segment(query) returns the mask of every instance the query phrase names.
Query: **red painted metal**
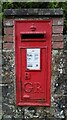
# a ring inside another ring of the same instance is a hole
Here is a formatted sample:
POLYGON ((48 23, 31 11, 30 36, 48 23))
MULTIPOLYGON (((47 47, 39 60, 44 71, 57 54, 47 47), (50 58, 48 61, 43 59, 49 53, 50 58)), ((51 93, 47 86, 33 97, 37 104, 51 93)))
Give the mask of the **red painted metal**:
POLYGON ((51 50, 52 46, 51 42, 52 36, 52 21, 51 19, 49 20, 16 20, 15 23, 15 54, 16 72, 16 104, 20 106, 50 106, 50 75, 51 57, 51 50), (31 61, 33 62, 30 62, 31 61))

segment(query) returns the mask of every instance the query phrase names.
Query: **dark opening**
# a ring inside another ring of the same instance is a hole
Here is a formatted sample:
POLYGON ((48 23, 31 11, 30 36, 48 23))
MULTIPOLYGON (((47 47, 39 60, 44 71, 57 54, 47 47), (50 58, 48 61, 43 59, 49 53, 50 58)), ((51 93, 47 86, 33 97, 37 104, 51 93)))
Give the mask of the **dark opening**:
POLYGON ((39 38, 43 39, 44 38, 44 34, 42 33, 38 33, 40 34, 23 34, 21 35, 21 39, 39 39, 39 38))

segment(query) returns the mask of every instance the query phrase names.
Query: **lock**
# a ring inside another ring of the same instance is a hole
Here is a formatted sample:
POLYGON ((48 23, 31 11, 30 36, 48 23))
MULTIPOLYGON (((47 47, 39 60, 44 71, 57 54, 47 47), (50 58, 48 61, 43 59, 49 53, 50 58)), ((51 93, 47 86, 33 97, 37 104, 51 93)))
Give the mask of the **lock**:
POLYGON ((28 79, 28 75, 27 72, 25 77, 27 78, 25 79, 28 79))

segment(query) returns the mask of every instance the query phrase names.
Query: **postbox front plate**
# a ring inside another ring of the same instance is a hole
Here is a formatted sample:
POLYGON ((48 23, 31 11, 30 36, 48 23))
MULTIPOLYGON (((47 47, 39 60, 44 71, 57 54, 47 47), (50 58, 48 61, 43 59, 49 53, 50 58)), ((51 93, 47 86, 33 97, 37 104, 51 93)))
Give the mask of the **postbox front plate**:
POLYGON ((52 25, 52 21, 50 20, 18 20, 20 21, 15 21, 15 50, 16 60, 15 58, 16 64, 16 101, 17 105, 22 106, 49 106, 50 104, 50 74, 51 56, 51 41, 52 25))

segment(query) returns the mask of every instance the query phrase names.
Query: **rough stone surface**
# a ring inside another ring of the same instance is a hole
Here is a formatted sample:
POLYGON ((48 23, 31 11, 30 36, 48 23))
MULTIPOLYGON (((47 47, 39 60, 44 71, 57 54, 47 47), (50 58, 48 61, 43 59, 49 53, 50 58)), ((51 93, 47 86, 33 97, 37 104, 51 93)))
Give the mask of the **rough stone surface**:
POLYGON ((54 16, 52 15, 59 16, 59 15, 62 16, 63 14, 63 10, 61 9, 35 9, 29 8, 31 9, 5 9, 4 11, 4 15, 7 16, 20 16, 25 15, 30 16, 28 15, 32 16, 31 15, 37 16, 35 15, 40 15, 43 16, 41 15, 50 16, 54 16))
POLYGON ((11 81, 12 83, 15 75, 14 70, 14 65, 15 67, 14 62, 14 53, 12 51, 6 52, 8 51, 3 51, 3 55, 2 59, 3 57, 2 62, 3 69, 2 72, 2 83, 10 83, 11 85, 11 81))

